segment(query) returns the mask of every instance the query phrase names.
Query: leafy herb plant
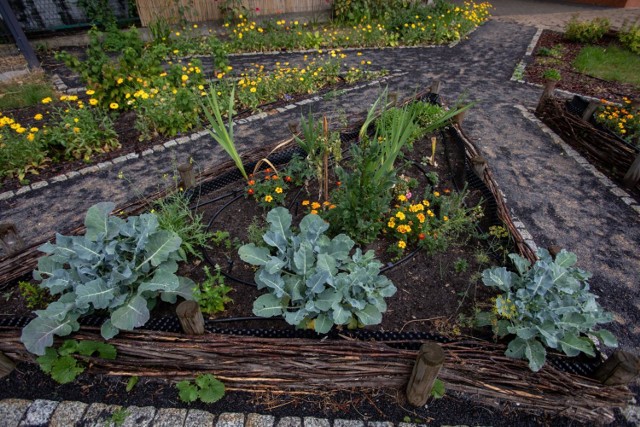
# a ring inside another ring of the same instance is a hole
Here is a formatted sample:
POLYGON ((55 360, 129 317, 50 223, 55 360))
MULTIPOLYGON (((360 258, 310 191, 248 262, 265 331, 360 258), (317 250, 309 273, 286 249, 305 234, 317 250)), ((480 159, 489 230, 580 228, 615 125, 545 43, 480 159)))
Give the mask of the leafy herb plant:
POLYGON ((211 315, 225 310, 225 305, 234 301, 226 295, 233 289, 224 283, 224 277, 221 273, 220 268, 217 264, 215 267, 215 273, 212 274, 209 268, 205 265, 204 270, 206 276, 206 280, 194 289, 194 299, 199 303, 202 313, 211 315))
POLYGON ((66 340, 57 350, 52 347, 47 348, 44 354, 36 359, 43 372, 49 374, 56 381, 61 384, 65 384, 74 381, 77 376, 84 371, 84 367, 72 354, 76 354, 89 357, 97 353, 98 357, 105 359, 112 360, 116 358, 117 353, 114 345, 88 340, 79 342, 75 340, 66 340))
POLYGON ((577 260, 576 254, 562 250, 553 260, 547 250, 539 249, 537 254, 540 259, 532 266, 530 262, 516 254, 509 255, 518 272, 510 272, 504 267, 484 270, 482 277, 483 283, 487 286, 496 288, 503 293, 496 298, 493 313, 480 313, 478 317, 480 325, 492 325, 495 334, 501 338, 511 333, 516 337, 511 341, 505 354, 510 357, 528 359, 531 371, 537 371, 541 369, 546 359, 546 347, 559 350, 571 357, 584 353, 590 356, 595 356, 593 343, 586 333, 596 337, 606 346, 617 347, 617 339, 608 331, 603 329, 595 330, 597 325, 612 321, 612 315, 604 311, 596 301, 596 296, 589 292, 588 280, 592 274, 574 267, 577 260))
POLYGON ((381 322, 383 313, 387 308, 384 298, 394 295, 397 289, 391 281, 380 273, 381 263, 374 259, 373 250, 363 254, 359 247, 353 255, 349 255, 355 243, 348 236, 341 234, 331 239, 325 235, 329 225, 316 214, 308 214, 301 220, 299 234, 291 230, 292 217, 286 208, 278 207, 268 213, 267 218, 270 227, 263 237, 264 241, 269 247, 259 247, 252 243, 242 246, 239 250, 240 259, 259 268, 255 275, 255 280, 259 289, 267 289, 268 293, 259 297, 254 303, 253 311, 257 316, 268 317, 282 315, 289 324, 301 327, 313 327, 317 333, 327 333, 333 325, 373 325, 381 322))
POLYGON ((175 303, 178 296, 192 300, 193 280, 175 275, 178 268, 177 262, 185 259, 185 254, 180 248, 182 241, 178 234, 160 228, 156 215, 150 214, 129 217, 125 220, 108 214, 116 207, 114 203, 104 202, 95 205, 88 210, 85 220, 86 232, 84 236, 69 236, 57 235, 55 244, 47 243, 38 248, 47 254, 38 260, 38 267, 33 273, 35 280, 41 280, 40 286, 49 290, 52 296, 59 295, 58 300, 52 303, 44 310, 36 311, 37 316, 23 329, 21 340, 30 352, 40 355, 44 354, 46 347, 52 346, 54 335, 65 336, 79 328, 78 317, 99 310, 106 310, 111 316, 102 326, 101 333, 105 339, 110 339, 122 329, 129 330, 144 325, 150 317, 150 311, 159 296, 163 301, 175 303))
POLYGON ((193 383, 187 380, 180 381, 176 385, 179 391, 179 396, 182 401, 186 403, 192 403, 199 399, 204 403, 213 403, 221 399, 225 393, 225 387, 223 383, 210 374, 202 374, 197 377, 193 383))

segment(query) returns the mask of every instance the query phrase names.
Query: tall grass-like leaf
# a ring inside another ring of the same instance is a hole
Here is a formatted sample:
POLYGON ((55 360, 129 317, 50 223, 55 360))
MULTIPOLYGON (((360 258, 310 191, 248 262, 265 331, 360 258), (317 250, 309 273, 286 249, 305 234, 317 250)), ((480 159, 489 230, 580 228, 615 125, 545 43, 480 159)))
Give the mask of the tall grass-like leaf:
POLYGON ((235 87, 232 88, 229 99, 227 115, 228 115, 228 124, 226 127, 222 115, 222 108, 219 101, 216 87, 212 85, 208 95, 206 98, 207 104, 203 106, 203 110, 210 124, 209 133, 214 139, 225 151, 232 159, 245 179, 248 180, 248 176, 245 170, 244 166, 235 146, 233 130, 233 109, 235 94, 235 87))

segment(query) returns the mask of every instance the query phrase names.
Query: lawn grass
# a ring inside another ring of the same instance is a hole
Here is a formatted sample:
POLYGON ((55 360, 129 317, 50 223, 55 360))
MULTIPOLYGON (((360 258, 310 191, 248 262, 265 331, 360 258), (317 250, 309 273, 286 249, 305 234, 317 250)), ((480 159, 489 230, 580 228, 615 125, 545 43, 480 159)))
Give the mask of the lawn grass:
POLYGON ((55 92, 50 83, 48 82, 44 73, 38 72, 18 77, 10 81, 0 83, 0 111, 6 111, 12 109, 30 106, 37 104, 44 98, 54 96, 55 92))
POLYGON ((620 47, 611 45, 605 48, 597 46, 585 46, 580 52, 576 58, 573 65, 579 71, 586 74, 609 81, 615 81, 632 84, 640 87, 640 56, 620 47))

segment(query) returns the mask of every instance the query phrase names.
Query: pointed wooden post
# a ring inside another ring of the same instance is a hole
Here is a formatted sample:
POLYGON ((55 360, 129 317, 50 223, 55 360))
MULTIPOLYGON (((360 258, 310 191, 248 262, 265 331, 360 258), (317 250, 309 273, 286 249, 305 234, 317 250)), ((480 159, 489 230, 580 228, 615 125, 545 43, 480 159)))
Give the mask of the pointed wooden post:
POLYGON ((629 384, 637 378, 640 372, 640 357, 631 353, 621 350, 616 350, 598 369, 594 374, 594 378, 604 384, 609 386, 618 385, 625 385, 629 384))
POLYGON ((552 97, 556 86, 559 81, 553 80, 547 80, 544 86, 544 90, 540 98, 538 105, 536 109, 536 113, 539 114, 543 111, 544 105, 548 99, 552 97))
POLYGON ((185 190, 191 188, 195 186, 195 174, 193 168, 193 164, 189 163, 184 163, 177 167, 181 180, 185 190))
POLYGON ((182 301, 175 310, 184 332, 189 335, 201 335, 205 333, 203 316, 199 304, 195 301, 182 301))
POLYGON ((439 80, 435 80, 437 81, 434 81, 430 88, 430 93, 437 94, 439 94, 442 86, 442 82, 439 80))
POLYGON ((0 378, 2 378, 8 375, 12 372, 15 367, 15 363, 1 352, 0 353, 0 378))
POLYGON ((582 118, 583 120, 588 122, 591 117, 595 112, 597 109, 601 104, 599 101, 590 101, 588 105, 585 109, 583 113, 582 118))
POLYGON ((624 185, 630 188, 634 187, 640 180, 640 152, 636 157, 634 161, 626 173, 623 179, 624 185))
POLYGON ((431 395, 431 391, 434 383, 443 365, 445 356, 441 346, 434 342, 430 342, 422 345, 418 353, 418 356, 406 390, 407 398, 410 403, 415 406, 424 406, 431 395))

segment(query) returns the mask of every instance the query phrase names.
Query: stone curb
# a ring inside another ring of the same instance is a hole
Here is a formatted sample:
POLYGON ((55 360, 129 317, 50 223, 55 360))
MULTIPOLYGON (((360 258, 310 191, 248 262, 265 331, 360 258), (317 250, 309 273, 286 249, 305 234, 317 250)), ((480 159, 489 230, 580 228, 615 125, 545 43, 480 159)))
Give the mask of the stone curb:
MULTIPOLYGON (((99 403, 87 404, 81 402, 41 400, 6 399, 0 401, 0 426, 5 427, 66 426, 87 426, 158 427, 328 427, 360 427, 424 427, 424 425, 402 422, 396 424, 392 422, 337 419, 332 421, 326 418, 306 417, 282 417, 278 419, 271 415, 232 413, 216 414, 194 409, 140 407, 134 406, 124 407, 99 403)), ((468 427, 460 425, 447 427, 468 427)))

